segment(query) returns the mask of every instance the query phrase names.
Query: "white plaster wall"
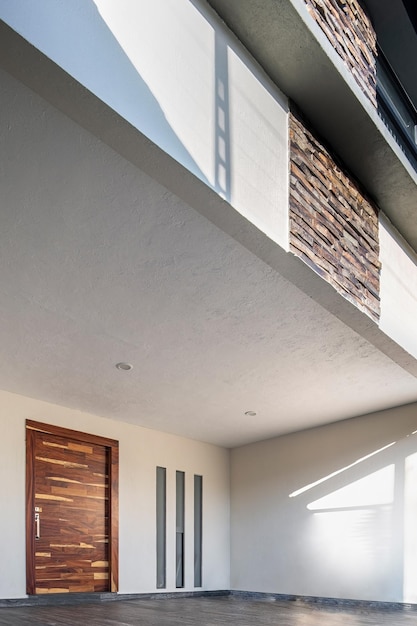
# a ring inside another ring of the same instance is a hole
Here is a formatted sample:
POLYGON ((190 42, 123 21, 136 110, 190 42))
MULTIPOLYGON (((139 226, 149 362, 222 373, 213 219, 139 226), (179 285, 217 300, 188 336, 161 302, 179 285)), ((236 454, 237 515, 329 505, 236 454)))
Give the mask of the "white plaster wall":
POLYGON ((415 523, 417 512, 415 489, 417 449, 417 404, 403 407, 285 436, 231 450, 231 588, 236 590, 369 600, 417 602, 417 543, 415 539, 415 523))
POLYGON ((193 475, 203 475, 203 589, 229 589, 229 453, 226 449, 110 420, 9 393, 0 391, 0 427, 2 434, 2 452, 0 456, 0 530, 1 543, 0 598, 18 598, 25 595, 25 419, 31 419, 119 440, 120 458, 119 492, 120 496, 120 549, 119 566, 120 578, 119 593, 156 592, 156 538, 155 511, 156 465, 167 467, 167 591, 175 591, 175 470, 184 471, 186 476, 185 577, 185 590, 193 590, 193 475))
POLYGON ((0 17, 12 27, 165 151, 214 189, 240 212, 284 248, 288 250, 288 176, 287 101, 213 12, 200 0, 74 0, 36 0, 0 0, 0 17))
POLYGON ((380 286, 381 307, 380 327, 383 331, 417 359, 417 255, 410 248, 385 216, 381 213, 379 228, 381 271, 380 286))

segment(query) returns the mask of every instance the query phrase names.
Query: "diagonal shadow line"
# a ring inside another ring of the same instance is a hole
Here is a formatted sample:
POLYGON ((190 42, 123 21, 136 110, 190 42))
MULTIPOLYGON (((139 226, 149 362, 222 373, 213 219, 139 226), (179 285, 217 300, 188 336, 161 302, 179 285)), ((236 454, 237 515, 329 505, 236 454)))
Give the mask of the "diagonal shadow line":
POLYGON ((71 0, 63 20, 61 3, 38 1, 36 5, 36 18, 43 24, 42 41, 34 42, 41 50, 45 48, 44 39, 54 47, 59 40, 58 53, 54 60, 77 80, 89 89, 130 123, 147 136, 163 150, 188 169, 207 185, 212 186, 205 175, 169 123, 158 101, 100 14, 94 0, 71 0), (69 68, 66 54, 69 50, 74 65, 69 68))
POLYGON ((230 124, 229 77, 228 46, 219 32, 219 25, 210 13, 210 9, 203 8, 200 2, 193 0, 189 1, 200 14, 204 20, 208 22, 214 31, 214 70, 215 74, 214 81, 215 88, 214 99, 215 120, 214 153, 215 181, 215 189, 229 204, 232 200, 232 166, 230 124))

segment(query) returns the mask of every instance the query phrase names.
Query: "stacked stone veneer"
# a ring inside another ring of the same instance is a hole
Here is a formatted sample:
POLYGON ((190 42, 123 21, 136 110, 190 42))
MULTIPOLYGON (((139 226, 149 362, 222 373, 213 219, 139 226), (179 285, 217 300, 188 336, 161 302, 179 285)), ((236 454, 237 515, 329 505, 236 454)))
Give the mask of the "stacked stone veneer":
POLYGON ((321 28, 334 48, 350 70, 362 90, 376 107, 376 36, 370 20, 362 8, 358 0, 305 0, 309 12, 321 28))
POLYGON ((290 225, 290 250, 304 261, 326 280, 334 286, 337 291, 376 321, 380 318, 379 285, 380 274, 378 224, 378 210, 363 194, 357 184, 335 160, 321 142, 316 139, 296 114, 290 113, 290 192, 289 203, 290 225))

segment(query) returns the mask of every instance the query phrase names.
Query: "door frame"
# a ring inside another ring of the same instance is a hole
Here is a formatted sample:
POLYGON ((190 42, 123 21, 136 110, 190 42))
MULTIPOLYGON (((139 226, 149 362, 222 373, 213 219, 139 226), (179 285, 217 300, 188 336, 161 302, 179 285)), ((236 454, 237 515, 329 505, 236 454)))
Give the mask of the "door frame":
POLYGON ((109 565, 109 592, 118 592, 119 529, 118 485, 119 463, 119 443, 115 440, 57 426, 50 425, 27 419, 26 424, 26 588, 26 594, 31 595, 36 595, 35 563, 35 519, 34 515, 35 493, 35 433, 40 432, 68 438, 85 443, 106 447, 108 452, 109 510, 109 543, 108 547, 109 565))

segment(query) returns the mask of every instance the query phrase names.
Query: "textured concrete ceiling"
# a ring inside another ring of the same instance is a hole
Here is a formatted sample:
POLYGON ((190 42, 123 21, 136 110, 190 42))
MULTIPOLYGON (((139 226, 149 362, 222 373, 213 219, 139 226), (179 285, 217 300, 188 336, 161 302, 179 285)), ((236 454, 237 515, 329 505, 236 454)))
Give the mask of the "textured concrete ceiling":
POLYGON ((226 446, 234 446, 287 432, 417 400, 417 380, 232 238, 154 180, 7 74, 2 73, 1 179, 2 201, 0 224, 0 388, 85 411, 226 446), (125 360, 134 366, 130 372, 118 371, 114 364, 125 360), (256 411, 256 416, 245 416, 245 411, 256 411))

